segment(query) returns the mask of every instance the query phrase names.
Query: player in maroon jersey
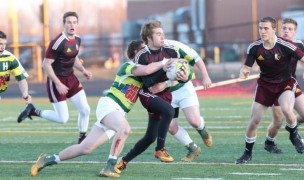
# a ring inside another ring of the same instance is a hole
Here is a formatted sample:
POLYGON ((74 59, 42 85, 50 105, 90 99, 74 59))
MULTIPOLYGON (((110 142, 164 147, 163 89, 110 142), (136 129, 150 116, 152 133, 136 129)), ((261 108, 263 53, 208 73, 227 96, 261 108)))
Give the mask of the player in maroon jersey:
POLYGON ((38 110, 31 104, 20 114, 19 118, 24 119, 27 117, 38 116, 57 123, 67 123, 69 116, 68 106, 66 100, 69 99, 73 105, 78 109, 78 126, 80 133, 78 144, 86 137, 86 133, 88 129, 90 109, 87 100, 86 95, 82 86, 77 77, 75 76, 73 68, 75 68, 81 72, 89 81, 92 77, 92 73, 86 70, 81 63, 77 55, 78 55, 81 39, 76 33, 78 22, 78 16, 76 12, 66 12, 63 17, 64 31, 51 41, 47 50, 43 64, 43 68, 47 75, 47 81, 46 86, 49 99, 55 110, 38 110))
MULTIPOLYGON (((157 83, 162 82, 167 80, 166 73, 162 70, 160 70, 151 75, 141 77, 144 84, 143 89, 139 93, 140 100, 143 106, 147 109, 149 117, 148 126, 145 134, 123 158, 115 167, 115 171, 120 174, 125 168, 127 163, 143 152, 157 139, 157 144, 154 152, 154 156, 163 162, 170 162, 174 161, 173 157, 169 155, 165 148, 165 141, 169 126, 174 114, 174 108, 170 105, 172 97, 169 88, 166 89, 156 94, 151 93, 148 88, 157 83)), ((146 46, 138 52, 135 57, 135 61, 139 64, 145 65, 163 60, 165 58, 179 58, 179 53, 174 48, 173 46, 164 46, 164 41, 165 37, 161 22, 154 20, 144 24, 141 30, 141 39, 145 42, 146 46)), ((186 81, 188 74, 179 73, 178 76, 180 80, 186 81)))
MULTIPOLYGON (((268 125, 268 129, 266 137, 264 149, 269 152, 278 154, 282 153, 282 150, 278 148, 276 144, 274 142, 279 130, 282 125, 284 118, 284 116, 281 110, 281 108, 278 102, 277 100, 272 108, 272 115, 273 119, 269 126, 268 125)), ((292 41, 304 52, 304 45, 302 41, 298 40, 295 39, 296 34, 297 30, 297 21, 294 21, 296 20, 289 18, 287 18, 283 20, 282 27, 281 32, 282 30, 282 37, 292 41)), ((299 85, 297 85, 297 87, 295 91, 295 103, 294 108, 298 114, 297 117, 297 121, 298 125, 303 122, 304 118, 304 96, 301 90, 299 85)), ((298 60, 292 57, 291 62, 291 69, 292 75, 295 79, 296 77, 296 73, 295 73, 297 68, 298 60)))
POLYGON ((271 17, 263 17, 259 23, 259 29, 260 39, 249 45, 247 52, 247 57, 245 62, 240 71, 240 78, 247 78, 250 72, 252 66, 255 62, 259 65, 261 73, 260 72, 260 77, 257 81, 257 85, 255 95, 255 99, 252 105, 251 112, 251 116, 247 128, 245 138, 246 143, 243 155, 234 162, 237 164, 243 164, 252 159, 252 149, 257 137, 257 129, 266 110, 274 104, 277 99, 287 122, 286 126, 286 130, 290 133, 289 138, 299 153, 304 153, 304 145, 301 137, 297 129, 297 124, 293 109, 295 101, 295 97, 294 92, 298 83, 295 78, 291 77, 290 65, 292 56, 293 57, 304 62, 304 53, 292 42, 276 36, 275 34, 276 30, 276 20, 271 17))

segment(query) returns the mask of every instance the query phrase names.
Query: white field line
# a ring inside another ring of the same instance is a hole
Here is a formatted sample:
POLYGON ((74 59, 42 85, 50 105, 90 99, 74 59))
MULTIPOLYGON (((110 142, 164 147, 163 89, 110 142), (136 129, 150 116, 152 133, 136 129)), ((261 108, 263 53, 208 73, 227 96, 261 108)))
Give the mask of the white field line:
POLYGON ((229 173, 227 174, 238 175, 245 175, 248 176, 246 175, 255 176, 274 176, 283 175, 279 173, 243 173, 237 172, 235 173, 229 173))
POLYGON ((222 178, 184 178, 180 177, 182 178, 171 178, 171 180, 222 180, 222 178))
POLYGON ((303 171, 304 169, 302 168, 280 168, 280 170, 287 171, 303 171))
MULTIPOLYGON (((212 162, 174 162, 170 163, 158 162, 144 162, 135 161, 131 162, 128 163, 132 164, 144 164, 157 165, 161 164, 166 165, 187 165, 185 164, 194 165, 223 165, 242 166, 269 166, 288 167, 303 167, 304 169, 304 164, 267 164, 263 163, 257 164, 236 165, 235 163, 230 163, 212 162)), ((61 165, 61 163, 66 164, 93 164, 108 163, 105 161, 63 161, 65 162, 60 162, 61 165)), ((0 163, 34 163, 37 161, 21 161, 5 160, 1 160, 0 163)))

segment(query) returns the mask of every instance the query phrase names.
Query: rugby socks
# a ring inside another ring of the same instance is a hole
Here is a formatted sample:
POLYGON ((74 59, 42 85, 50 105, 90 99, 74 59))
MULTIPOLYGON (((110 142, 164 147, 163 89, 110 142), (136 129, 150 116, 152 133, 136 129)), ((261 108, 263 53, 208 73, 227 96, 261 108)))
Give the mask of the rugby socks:
POLYGON ((274 144, 275 138, 271 138, 270 136, 266 136, 265 144, 272 145, 270 144, 274 144))
POLYGON ((286 126, 285 129, 290 133, 290 137, 294 137, 298 134, 297 129, 297 124, 296 123, 292 125, 291 125, 287 123, 286 122, 286 126))
POLYGON ((58 154, 54 154, 53 156, 55 160, 56 163, 59 163, 61 161, 58 154))
POLYGON ((193 142, 188 133, 183 127, 179 126, 178 125, 178 130, 175 135, 172 136, 181 144, 185 146, 189 145, 192 141, 193 142))
POLYGON ((116 156, 112 156, 111 153, 108 158, 108 160, 111 159, 116 159, 117 161, 117 157, 116 156))
POLYGON ((30 115, 33 116, 40 116, 41 110, 35 108, 31 110, 30 115))
POLYGON ((201 123, 199 127, 198 126, 197 130, 199 133, 201 129, 202 130, 205 128, 204 119, 203 117, 200 117, 201 121, 201 123))
POLYGON ((245 146, 245 153, 249 154, 250 156, 252 153, 253 147, 256 140, 256 137, 248 138, 250 137, 245 136, 246 145, 245 146))

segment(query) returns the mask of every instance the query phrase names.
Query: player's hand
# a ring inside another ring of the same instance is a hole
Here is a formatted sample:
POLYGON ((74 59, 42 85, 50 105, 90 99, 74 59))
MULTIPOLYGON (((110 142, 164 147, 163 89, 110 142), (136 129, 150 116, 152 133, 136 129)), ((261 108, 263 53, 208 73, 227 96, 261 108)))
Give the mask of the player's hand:
POLYGON ((92 75, 93 76, 91 72, 86 70, 85 71, 84 69, 83 74, 87 79, 88 80, 92 79, 92 75))
POLYGON ((32 99, 30 95, 28 95, 22 98, 25 100, 26 104, 28 104, 32 102, 32 99))
POLYGON ((58 83, 60 84, 56 84, 56 88, 60 95, 64 95, 68 93, 69 88, 62 83, 58 83))
POLYGON ((242 79, 247 79, 249 75, 249 72, 240 72, 239 78, 242 79))
POLYGON ((187 69, 183 69, 179 71, 175 74, 177 74, 176 79, 180 81, 186 82, 188 79, 189 74, 188 73, 187 69))
POLYGON ((304 72, 302 75, 302 79, 304 82, 304 72))
POLYGON ((239 77, 240 79, 244 79, 248 78, 250 71, 250 67, 244 65, 241 69, 240 72, 239 77))
POLYGON ((163 65, 163 70, 166 72, 171 66, 171 65, 174 61, 175 60, 171 58, 169 59, 168 60, 164 66, 163 65))
POLYGON ((205 90, 211 86, 212 82, 209 76, 207 77, 203 77, 202 84, 202 86, 204 87, 204 91, 205 90))

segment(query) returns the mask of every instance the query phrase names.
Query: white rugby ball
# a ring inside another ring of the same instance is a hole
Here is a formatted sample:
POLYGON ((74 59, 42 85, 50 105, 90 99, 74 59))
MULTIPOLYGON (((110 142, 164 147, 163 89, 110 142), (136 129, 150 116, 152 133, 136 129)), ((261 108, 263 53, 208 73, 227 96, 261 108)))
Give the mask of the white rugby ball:
POLYGON ((179 60, 175 61, 170 65, 170 66, 166 73, 167 78, 172 81, 176 80, 177 75, 176 73, 182 70, 190 72, 189 71, 189 66, 187 62, 188 61, 186 61, 182 59, 179 60))

